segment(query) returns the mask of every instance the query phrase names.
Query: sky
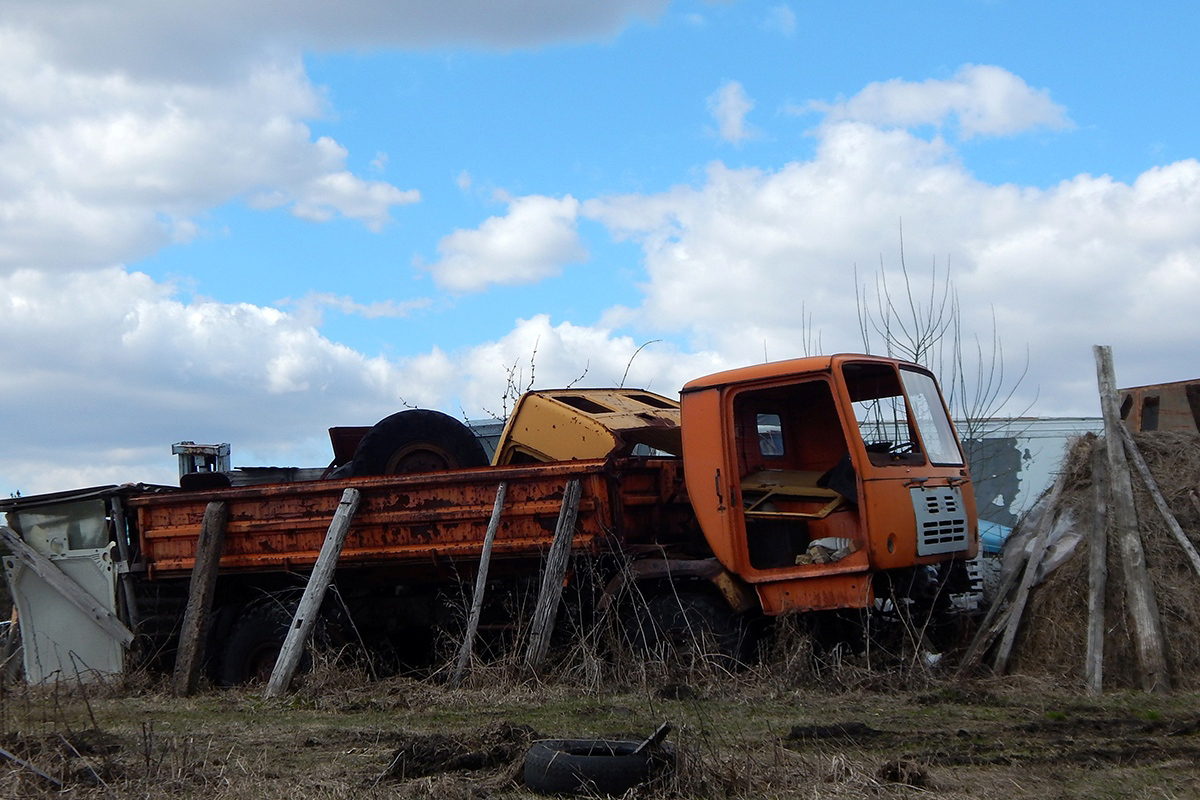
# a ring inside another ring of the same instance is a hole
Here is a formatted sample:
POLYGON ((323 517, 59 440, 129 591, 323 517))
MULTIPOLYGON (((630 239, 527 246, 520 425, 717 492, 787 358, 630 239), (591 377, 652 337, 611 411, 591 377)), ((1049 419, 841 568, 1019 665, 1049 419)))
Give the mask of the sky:
POLYGON ((630 385, 673 396, 686 381, 721 369, 805 355, 888 350, 882 327, 904 340, 911 309, 942 335, 932 364, 966 407, 1013 415, 1098 416, 1093 344, 1111 345, 1122 387, 1200 377, 1200 119, 1193 55, 1200 17, 1192 2, 1070 4, 1003 0, 708 2, 653 0, 441 0, 191 0, 6 0, 0 17, 0 497, 123 482, 175 482, 172 442, 231 443, 235 466, 320 466, 330 461, 329 426, 370 424, 404 407, 432 407, 466 419, 501 418, 520 389, 630 385), (961 374, 947 366, 957 345, 961 374))

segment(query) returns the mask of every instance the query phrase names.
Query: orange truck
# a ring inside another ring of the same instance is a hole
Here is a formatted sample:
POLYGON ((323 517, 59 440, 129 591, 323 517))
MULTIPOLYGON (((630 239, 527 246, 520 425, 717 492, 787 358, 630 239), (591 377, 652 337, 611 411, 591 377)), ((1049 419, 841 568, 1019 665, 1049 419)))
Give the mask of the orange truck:
POLYGON ((322 615, 326 635, 364 642, 399 665, 430 660, 437 632, 452 626, 473 586, 498 485, 506 485, 487 574, 490 603, 483 627, 503 643, 518 622, 521 591, 535 585, 555 530, 568 482, 580 482, 564 605, 586 621, 614 615, 643 647, 702 630, 726 657, 746 657, 749 631, 784 613, 839 610, 949 609, 951 595, 968 589, 967 565, 977 552, 977 524, 969 471, 935 377, 915 364, 867 355, 835 355, 766 363, 698 378, 683 387, 678 401, 636 389, 570 389, 529 392, 518 401, 490 455, 469 427, 437 411, 405 410, 369 427, 330 429, 335 459, 316 479, 284 481, 269 470, 204 471, 181 476, 181 487, 127 485, 11 499, 0 504, 7 513, 6 538, 18 540, 85 589, 96 605, 66 601, 31 562, 9 555, 4 561, 17 606, 30 681, 72 671, 119 672, 135 653, 169 667, 207 506, 220 500, 228 511, 206 652, 212 677, 224 685, 259 677, 273 664, 299 591, 314 565, 343 491, 354 487, 362 498, 350 524, 322 615), (84 629, 100 646, 86 651, 79 638, 84 629))

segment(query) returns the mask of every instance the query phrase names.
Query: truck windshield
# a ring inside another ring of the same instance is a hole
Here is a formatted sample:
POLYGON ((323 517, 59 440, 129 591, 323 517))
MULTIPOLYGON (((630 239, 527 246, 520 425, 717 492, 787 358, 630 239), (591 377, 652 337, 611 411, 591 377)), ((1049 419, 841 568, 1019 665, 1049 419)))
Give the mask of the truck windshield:
POLYGON ((900 374, 909 400, 913 421, 918 429, 930 462, 935 465, 952 466, 963 466, 963 458, 934 379, 928 374, 901 367, 900 374))
POLYGON ((879 466, 925 464, 927 456, 930 464, 945 466, 962 466, 963 460, 934 379, 926 373, 904 368, 897 372, 891 365, 850 363, 844 366, 843 371, 859 431, 872 464, 879 466))

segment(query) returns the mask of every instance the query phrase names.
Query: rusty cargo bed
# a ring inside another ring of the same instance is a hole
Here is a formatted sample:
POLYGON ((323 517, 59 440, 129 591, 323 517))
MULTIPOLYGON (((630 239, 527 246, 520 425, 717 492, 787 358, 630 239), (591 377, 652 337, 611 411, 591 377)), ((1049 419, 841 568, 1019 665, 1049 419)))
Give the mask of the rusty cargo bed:
POLYGON ((494 559, 537 558, 550 546, 566 483, 577 478, 582 485, 573 549, 593 553, 653 539, 663 530, 679 528, 662 518, 688 508, 678 459, 631 459, 619 461, 592 460, 388 476, 136 495, 126 500, 136 524, 139 558, 148 578, 184 576, 192 570, 202 518, 209 501, 224 500, 229 512, 220 564, 221 573, 312 568, 344 489, 354 486, 362 496, 339 559, 340 567, 425 567, 478 559, 499 483, 507 483, 506 497, 493 549, 494 559))

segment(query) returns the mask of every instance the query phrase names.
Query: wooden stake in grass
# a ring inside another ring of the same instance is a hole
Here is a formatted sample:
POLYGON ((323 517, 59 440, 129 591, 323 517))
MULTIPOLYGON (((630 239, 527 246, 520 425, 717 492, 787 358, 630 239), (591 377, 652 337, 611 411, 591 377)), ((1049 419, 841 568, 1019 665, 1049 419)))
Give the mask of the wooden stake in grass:
POLYGON ((179 646, 172 681, 172 692, 177 696, 189 696, 195 692, 198 684, 204 638, 206 634, 228 516, 227 504, 222 501, 212 501, 206 506, 196 547, 196 554, 189 589, 189 595, 181 630, 179 646))
POLYGON ((290 683, 301 657, 334 572, 345 537, 360 500, 360 491, 354 488, 347 488, 343 494, 300 602, 266 689, 265 697, 273 697, 281 695, 290 683))
POLYGON ((1098 441, 1092 441, 1092 469, 1095 504, 1092 529, 1089 540, 1089 582, 1087 646, 1085 662, 1085 687, 1090 694, 1100 694, 1103 689, 1103 664, 1105 621, 1105 599, 1107 583, 1107 506, 1108 486, 1105 450, 1098 441))
POLYGON ((546 656, 563 587, 563 580, 568 562, 582 488, 578 479, 572 479, 567 483, 552 544, 547 559, 531 630, 531 636, 525 658, 527 667, 535 672, 542 664, 546 656))
POLYGON ((1105 425, 1105 435, 1111 493, 1109 510, 1120 551, 1124 574, 1126 602, 1132 622, 1131 627, 1137 654, 1142 686, 1146 691, 1167 692, 1170 686, 1157 603, 1147 569, 1135 510, 1131 478, 1125 454, 1111 350, 1108 346, 1094 346, 1101 403, 1105 425))
POLYGON ((467 627, 458 655, 454 672, 448 684, 451 688, 457 688, 463 678, 473 650, 473 643, 480 619, 490 562, 490 557, 495 536, 497 532, 507 486, 507 482, 501 482, 497 490, 491 517, 486 531, 482 549, 467 627))
POLYGON ((1029 557, 1025 563, 1021 581, 1016 595, 1007 612, 1007 621, 1002 639, 995 656, 994 671, 998 674, 1003 674, 1007 667, 1008 660, 1030 591, 1036 580, 1037 574, 1046 551, 1050 533, 1058 510, 1058 504, 1065 482, 1066 474, 1064 470, 1059 475, 1047 499, 1038 524, 1029 557))

